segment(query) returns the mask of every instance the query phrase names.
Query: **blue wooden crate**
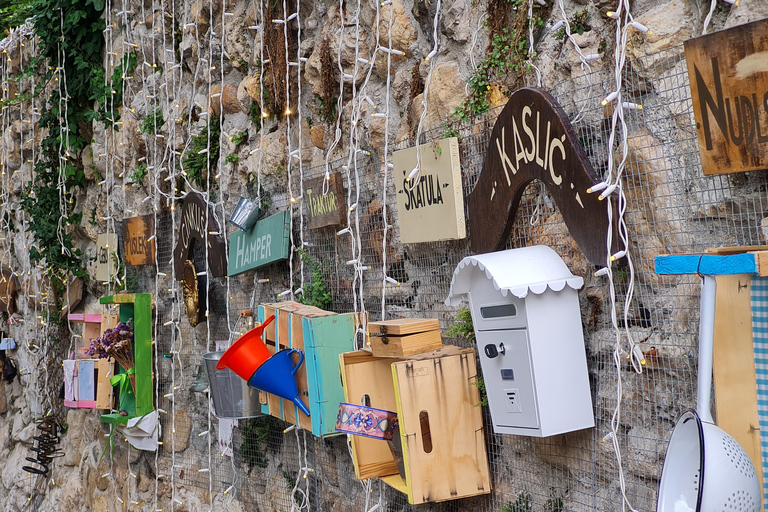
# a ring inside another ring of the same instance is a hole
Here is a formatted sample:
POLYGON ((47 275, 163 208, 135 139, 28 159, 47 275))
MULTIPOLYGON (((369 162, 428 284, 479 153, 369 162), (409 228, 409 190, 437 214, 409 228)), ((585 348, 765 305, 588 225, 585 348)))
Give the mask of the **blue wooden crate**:
POLYGON ((286 303, 259 305, 258 318, 262 322, 272 314, 276 316, 274 324, 265 330, 264 340, 272 350, 294 348, 304 351, 305 361, 296 374, 300 395, 310 411, 310 418, 305 415, 290 401, 265 393, 267 400, 262 406, 262 412, 299 426, 319 437, 335 435, 335 423, 339 404, 345 400, 339 372, 339 354, 354 350, 355 318, 354 313, 336 314, 290 302, 286 303))

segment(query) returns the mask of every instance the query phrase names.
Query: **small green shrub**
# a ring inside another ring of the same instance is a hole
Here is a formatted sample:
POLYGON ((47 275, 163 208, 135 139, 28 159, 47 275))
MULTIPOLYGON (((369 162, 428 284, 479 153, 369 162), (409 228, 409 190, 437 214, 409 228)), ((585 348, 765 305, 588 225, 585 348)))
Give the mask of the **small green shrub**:
POLYGON ((147 134, 152 134, 161 129, 165 122, 162 109, 158 108, 153 111, 145 117, 141 124, 139 129, 142 133, 147 134))

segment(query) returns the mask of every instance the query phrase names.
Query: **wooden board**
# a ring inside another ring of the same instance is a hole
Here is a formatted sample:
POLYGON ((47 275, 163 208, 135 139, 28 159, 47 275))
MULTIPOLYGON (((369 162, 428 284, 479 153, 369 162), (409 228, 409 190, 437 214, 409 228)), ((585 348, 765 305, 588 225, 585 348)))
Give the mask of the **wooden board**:
POLYGON ((194 244, 201 244, 204 250, 207 243, 207 264, 213 277, 221 277, 226 275, 227 254, 225 240, 220 234, 223 228, 217 224, 216 217, 203 196, 199 193, 191 192, 184 198, 181 222, 179 228, 179 239, 173 253, 173 261, 176 277, 183 276, 185 260, 193 260, 193 250, 194 244))
MULTIPOLYGON (((350 404, 363 405, 363 397, 367 397, 370 407, 391 411, 397 411, 392 370, 392 363, 398 361, 390 358, 377 358, 367 351, 360 350, 339 355, 345 401, 350 404)), ((398 474, 396 463, 386 441, 360 436, 351 436, 350 441, 352 446, 354 467, 357 478, 364 479, 393 475, 394 479, 402 481, 398 474)))
POLYGON ((392 371, 395 389, 409 502, 413 504, 436 502, 490 493, 491 486, 481 410, 474 405, 480 401, 479 390, 470 384, 477 376, 474 349, 446 346, 440 355, 425 355, 420 358, 412 358, 392 364, 392 371))
POLYGON ((109 282, 117 275, 117 251, 118 239, 116 234, 99 234, 97 238, 97 260, 96 279, 101 282, 109 282))
POLYGON ((404 357, 439 349, 443 346, 440 331, 429 331, 411 334, 403 336, 397 336, 388 334, 384 336, 371 336, 370 339, 372 354, 378 357, 404 357))
POLYGON ((230 250, 228 262, 228 275, 233 276, 241 273, 268 265, 275 262, 287 259, 289 255, 290 217, 288 212, 284 211, 258 221, 252 229, 248 231, 237 230, 232 232, 229 238, 230 250))
POLYGON ((155 263, 155 242, 154 215, 146 215, 125 219, 122 224, 122 229, 124 254, 126 265, 130 266, 149 265, 155 263))
POLYGON ((342 175, 337 172, 329 175, 327 192, 323 194, 324 187, 326 181, 324 176, 308 180, 304 185, 305 202, 307 210, 308 228, 315 229, 330 226, 338 226, 345 225, 347 220, 347 212, 342 175))
POLYGON ((714 333, 713 368, 717 425, 731 435, 745 450, 753 463, 762 487, 763 475, 762 453, 752 332, 752 323, 750 302, 751 292, 751 276, 745 275, 716 276, 717 288, 714 333))
POLYGON ((395 186, 398 209, 398 219, 401 243, 426 242, 466 238, 466 229, 458 141, 457 137, 454 137, 419 146, 421 179, 408 179, 412 171, 417 166, 416 147, 394 152, 392 158, 394 168, 393 177, 395 186))
MULTIPOLYGON (((608 213, 606 203, 598 199, 599 193, 586 193, 587 189, 598 183, 598 178, 565 112, 551 95, 542 90, 523 87, 514 92, 495 123, 481 173, 468 199, 469 232, 472 253, 485 253, 503 249, 511 231, 524 190, 532 181, 537 180, 544 184, 555 202, 571 235, 590 263, 603 266, 606 261, 606 235, 608 231, 608 213)), ((612 254, 618 250, 615 222, 612 254)))
POLYGON ((704 251, 707 254, 711 254, 726 255, 743 253, 747 252, 768 251, 768 245, 752 245, 748 246, 733 246, 727 247, 709 248, 704 251))
POLYGON ((368 329, 369 333, 376 334, 403 335, 435 330, 439 332, 439 321, 436 319, 407 318, 405 319, 400 319, 372 322, 368 322, 368 329))
POLYGON ((748 171, 768 168, 768 64, 768 18, 684 41, 684 45, 702 166, 705 175, 748 171))

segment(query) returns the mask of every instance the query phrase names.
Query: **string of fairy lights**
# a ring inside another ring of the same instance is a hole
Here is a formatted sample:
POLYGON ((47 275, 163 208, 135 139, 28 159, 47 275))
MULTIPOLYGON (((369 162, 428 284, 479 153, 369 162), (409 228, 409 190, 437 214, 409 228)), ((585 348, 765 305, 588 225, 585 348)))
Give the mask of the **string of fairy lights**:
MULTIPOLYGON (((155 118, 152 133, 142 135, 147 152, 135 162, 146 167, 147 196, 137 205, 129 205, 128 189, 145 186, 129 174, 133 163, 129 148, 135 136, 123 129, 128 123, 122 119, 102 128, 103 148, 93 159, 103 161, 105 172, 99 182, 105 234, 116 236, 120 218, 150 211, 157 231, 165 205, 173 212, 180 187, 202 194, 214 215, 206 218, 206 232, 218 234, 226 217, 224 195, 212 193, 224 164, 221 149, 216 163, 206 158, 206 187, 199 187, 185 171, 182 156, 192 146, 193 130, 185 127, 199 108, 200 122, 210 127, 210 117, 217 113, 221 133, 216 141, 210 128, 203 155, 224 144, 225 55, 227 28, 238 21, 225 2, 208 1, 210 24, 203 33, 198 12, 193 12, 191 0, 185 0, 177 13, 177 3, 165 0, 140 1, 138 20, 134 20, 125 0, 118 6, 106 0, 104 37, 108 112, 116 112, 113 69, 123 63, 121 80, 122 114, 135 127, 138 114, 155 118), (174 42, 176 26, 193 37, 199 55, 191 78, 192 94, 184 98, 186 68, 177 58, 174 42), (205 105, 197 105, 198 78, 207 85, 205 105), (136 52, 138 70, 129 72, 124 56, 136 52), (161 124, 154 113, 160 111, 170 117, 161 124), (183 150, 175 145, 181 137, 183 150)), ((364 274, 372 269, 364 258, 359 202, 362 188, 361 160, 372 156, 365 143, 371 121, 383 120, 383 151, 381 155, 382 213, 381 317, 385 320, 388 290, 401 284, 388 273, 389 221, 386 201, 392 174, 390 130, 399 111, 393 100, 393 60, 406 54, 393 46, 394 5, 392 0, 376 1, 373 42, 368 54, 363 55, 362 4, 338 1, 337 62, 340 77, 333 136, 326 154, 323 194, 329 193, 330 160, 340 149, 345 151, 344 180, 347 192, 347 225, 336 236, 348 238, 346 262, 352 269, 353 308, 361 320, 359 340, 365 340, 367 316, 364 274), (371 98, 378 58, 386 62, 383 93, 379 104, 371 98), (342 63, 342 50, 352 36, 355 57, 347 70, 342 63), (346 140, 342 124, 346 114, 350 121, 346 140), (385 33, 379 29, 382 18, 387 20, 385 33)), ((630 333, 628 317, 634 289, 634 269, 626 220, 627 200, 622 179, 628 161, 626 112, 643 108, 630 100, 622 82, 630 33, 651 31, 632 17, 629 0, 618 0, 616 9, 606 14, 615 23, 614 88, 602 103, 613 106, 604 180, 590 191, 605 199, 610 221, 606 244, 611 252, 613 227, 617 227, 619 249, 595 275, 607 277, 611 302, 611 319, 615 334, 614 360, 617 371, 617 402, 605 440, 613 443, 624 510, 635 511, 627 494, 619 437, 622 395, 622 363, 628 358, 635 371, 642 374, 644 355, 630 333), (625 257, 629 274, 623 308, 617 304, 615 262, 625 257), (620 328, 619 311, 623 309, 624 323, 620 328)), ((286 184, 289 198, 290 230, 289 286, 279 297, 296 299, 306 288, 304 260, 294 269, 295 249, 305 249, 304 140, 302 72, 308 59, 302 56, 302 15, 299 1, 291 13, 287 0, 282 1, 282 19, 266 19, 264 0, 259 0, 256 25, 246 27, 258 45, 260 85, 265 83, 265 68, 270 60, 265 51, 265 25, 282 26, 285 64, 285 111, 280 113, 285 132, 286 184)), ((46 269, 32 265, 27 252, 14 251, 9 219, 14 216, 26 245, 32 244, 27 219, 13 211, 11 195, 17 170, 10 174, 12 150, 4 145, 0 165, 0 228, 0 264, 10 266, 29 294, 35 296, 33 322, 12 316, 28 357, 20 372, 32 414, 39 417, 53 408, 52 396, 58 388, 45 369, 52 354, 45 317, 49 290, 33 276, 46 269)), ((152 510, 183 507, 179 472, 193 470, 177 460, 176 443, 177 399, 175 392, 186 385, 181 301, 173 301, 168 309, 155 315, 154 328, 171 327, 169 354, 163 354, 153 341, 155 374, 161 374, 160 362, 170 361, 170 389, 153 388, 155 404, 168 403, 166 414, 170 459, 163 475, 159 449, 154 453, 155 493, 152 510), (171 492, 167 505, 160 502, 160 479, 169 480, 171 492)), ((35 48, 30 26, 14 30, 0 45, 4 58, 0 64, 3 106, 0 115, 2 133, 11 133, 14 118, 20 121, 18 140, 23 155, 29 146, 28 170, 34 182, 34 166, 40 156, 35 144, 39 100, 35 96, 13 105, 10 90, 10 52, 18 52, 22 69, 35 48)), ((421 178, 421 143, 435 61, 440 55, 442 0, 436 1, 432 23, 432 46, 424 57, 427 71, 416 137, 416 164, 407 181, 414 187, 421 178)), ((299 469, 290 495, 292 511, 311 510, 307 432, 297 427, 284 432, 294 431, 299 469)), ((231 485, 215 489, 212 471, 215 424, 209 407, 206 430, 195 435, 207 438, 206 466, 196 470, 208 476, 209 505, 213 510, 215 495, 229 495, 238 480, 233 458, 231 485)), ((249 139, 249 156, 255 156, 257 201, 262 200, 265 122, 268 117, 262 85, 260 95, 259 135, 249 139)), ((60 47, 52 84, 58 91, 59 130, 68 137, 69 109, 65 53, 60 47)), ((563 1, 556 0, 556 20, 549 31, 562 30, 586 72, 600 54, 585 54, 573 38, 563 1)), ((156 245, 154 296, 181 294, 174 266, 166 273, 156 245)), ((72 208, 64 182, 64 173, 59 173, 59 202, 62 213, 57 231, 63 249, 72 208)), ((365 511, 383 507, 382 483, 369 480, 362 483, 366 493, 365 511), (378 501, 372 498, 373 485, 378 485, 378 501)), ((131 504, 139 505, 139 491, 129 445, 126 463, 130 477, 127 496, 131 504)), ((109 479, 115 499, 123 504, 123 483, 115 480, 115 461, 110 457, 110 470, 102 476, 109 479)), ((534 28, 529 24, 527 61, 541 87, 541 73, 534 60, 534 28)), ((128 280, 126 268, 103 283, 109 295, 128 280)), ((74 156, 63 150, 71 142, 65 137, 60 140, 58 168, 65 168, 74 156)), ((36 89, 33 78, 17 81, 16 97, 36 89)), ((205 350, 213 350, 213 335, 210 323, 206 323, 205 350)), ((178 235, 178 217, 169 215, 174 246, 178 235)), ((706 33, 718 1, 713 0, 702 31, 706 33)), ((71 352, 78 331, 68 322, 71 352)), ((534 6, 544 0, 528 0, 528 18, 532 19, 534 6)), ((473 49, 480 30, 480 20, 470 43, 473 49)), ((255 287, 268 282, 254 275, 255 287)), ((210 304, 210 285, 205 288, 206 304, 210 304)), ((230 328, 230 335, 237 334, 238 323, 230 328)), ((62 31, 64 14, 59 10, 62 31)), ((735 6, 736 0, 721 0, 735 6)))

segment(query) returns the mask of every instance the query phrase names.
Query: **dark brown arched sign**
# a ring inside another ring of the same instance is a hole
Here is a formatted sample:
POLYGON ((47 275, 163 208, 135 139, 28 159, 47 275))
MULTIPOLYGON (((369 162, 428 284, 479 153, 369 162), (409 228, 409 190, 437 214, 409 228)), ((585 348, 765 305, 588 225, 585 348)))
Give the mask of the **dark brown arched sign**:
POLYGON ((181 280, 184 275, 184 265, 187 260, 193 260, 193 240, 200 244, 207 244, 208 265, 213 277, 221 277, 226 275, 226 246, 223 237, 219 233, 220 227, 217 223, 213 214, 202 195, 195 193, 188 193, 184 200, 181 221, 179 228, 179 239, 174 251, 174 268, 177 279, 181 280))
POLYGON ((513 225, 522 195, 527 185, 536 178, 544 183, 557 205, 572 236, 590 263, 603 266, 606 262, 606 237, 608 226, 607 203, 598 199, 599 193, 587 194, 586 190, 599 182, 587 156, 569 122, 565 112, 551 95, 539 89, 523 88, 514 92, 494 125, 482 171, 472 192, 468 197, 469 222, 472 252, 483 253, 503 249, 513 225))

